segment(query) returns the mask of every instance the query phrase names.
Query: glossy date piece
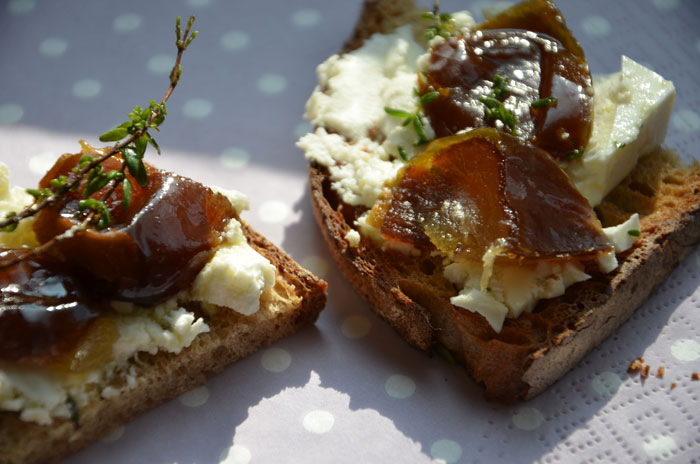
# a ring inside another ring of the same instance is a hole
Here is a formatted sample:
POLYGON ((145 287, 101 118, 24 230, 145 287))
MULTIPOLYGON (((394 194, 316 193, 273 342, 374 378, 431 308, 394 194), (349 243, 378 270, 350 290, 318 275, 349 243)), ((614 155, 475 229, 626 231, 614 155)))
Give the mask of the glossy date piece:
POLYGON ((438 138, 453 135, 466 128, 495 127, 509 132, 529 141, 558 158, 565 159, 567 155, 586 145, 590 136, 592 125, 592 86, 589 70, 582 50, 567 28, 560 13, 550 1, 529 1, 517 5, 498 16, 482 24, 468 36, 451 38, 432 50, 426 76, 421 81, 421 93, 437 91, 440 95, 424 107, 438 138), (497 119, 489 118, 482 100, 494 91, 496 74, 506 79, 506 95, 502 100, 504 107, 515 116, 518 122, 513 131, 497 119), (556 103, 535 109, 531 103, 546 98, 556 98, 556 103))
MULTIPOLYGON (((103 230, 87 229, 57 243, 49 249, 49 253, 82 279, 89 284, 91 292, 101 297, 133 302, 139 304, 153 304, 164 300, 189 286, 194 278, 210 258, 219 242, 219 234, 236 214, 228 199, 195 181, 146 166, 149 182, 143 189, 127 174, 133 186, 132 199, 128 209, 122 209, 122 186, 107 201, 112 221, 111 227, 103 230)), ((64 232, 81 220, 76 216, 83 186, 38 213, 33 226, 39 242, 43 243, 64 232)), ((40 187, 47 187, 50 180, 60 175, 71 177, 81 155, 63 155, 40 182, 40 187)), ((120 157, 112 157, 104 163, 105 171, 121 169, 122 161, 120 157)), ((102 200, 108 186, 91 196, 102 200)))
POLYGON ((381 199, 370 214, 370 223, 381 224, 381 235, 387 240, 404 244, 428 252, 436 249, 445 254, 481 262, 483 255, 490 250, 497 250, 499 257, 517 260, 548 260, 591 259, 612 248, 591 208, 556 162, 545 152, 517 138, 491 128, 481 128, 459 135, 436 140, 402 169, 390 189, 391 195, 381 199))
MULTIPOLYGON (((87 340, 95 327, 99 317, 96 307, 74 278, 62 272, 60 264, 45 256, 34 256, 6 269, 0 270, 0 360, 18 365, 47 367, 56 369, 78 371, 86 366, 86 359, 76 359, 76 355, 87 340)), ((0 254, 5 259, 20 255, 24 250, 1 250, 0 254)), ((113 332, 103 330, 102 337, 112 338, 113 332)))

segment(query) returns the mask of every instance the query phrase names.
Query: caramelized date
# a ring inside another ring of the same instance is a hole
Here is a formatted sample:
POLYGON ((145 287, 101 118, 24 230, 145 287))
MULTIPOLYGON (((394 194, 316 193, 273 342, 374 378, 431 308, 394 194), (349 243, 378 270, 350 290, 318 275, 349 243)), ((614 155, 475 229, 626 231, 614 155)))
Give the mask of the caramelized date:
POLYGON ((409 161, 399 173, 390 190, 391 194, 381 199, 370 214, 369 223, 380 226, 382 235, 386 240, 407 244, 427 252, 437 249, 444 254, 480 261, 487 251, 496 249, 500 257, 521 260, 588 259, 598 256, 601 252, 611 250, 611 246, 591 208, 555 161, 545 152, 519 139, 492 128, 480 128, 461 135, 439 139, 431 143, 424 152, 409 161))
MULTIPOLYGON (((58 271, 59 266, 55 261, 43 256, 37 256, 6 269, 0 270, 0 360, 22 363, 33 358, 35 364, 42 364, 62 353, 73 350, 80 339, 97 317, 97 313, 91 308, 83 292, 74 279, 58 271)), ((22 250, 5 250, 0 253, 4 259, 19 255, 22 250)))
POLYGON ((592 124, 592 87, 590 75, 582 50, 567 28, 560 13, 550 1, 532 0, 515 6, 498 16, 484 23, 468 36, 451 38, 433 49, 425 78, 421 80, 421 93, 437 91, 440 95, 424 107, 438 138, 452 135, 467 128, 488 127, 500 128, 531 142, 556 157, 563 158, 585 146, 590 136, 592 124), (498 98, 506 109, 519 121, 512 130, 499 119, 489 118, 483 100, 495 91, 495 75, 506 79, 505 94, 498 98), (533 102, 547 98, 557 99, 554 103, 540 107, 532 107, 533 102))
MULTIPOLYGON (((144 304, 153 304, 168 298, 189 285, 197 274, 210 258, 219 240, 219 234, 230 219, 236 217, 236 212, 225 197, 194 181, 147 166, 149 182, 143 189, 131 178, 133 189, 131 205, 125 211, 122 207, 122 186, 118 188, 107 203, 113 221, 109 228, 102 230, 89 229, 57 243, 48 250, 52 256, 90 285, 90 290, 104 298, 110 298, 144 304)), ((76 216, 83 186, 37 214, 33 229, 42 244, 81 221, 76 216)), ((40 182, 40 187, 47 187, 50 180, 60 175, 71 177, 81 155, 63 155, 40 182)), ((117 157, 106 160, 105 171, 121 169, 122 159, 117 157)), ((102 200, 108 186, 91 196, 102 200)))

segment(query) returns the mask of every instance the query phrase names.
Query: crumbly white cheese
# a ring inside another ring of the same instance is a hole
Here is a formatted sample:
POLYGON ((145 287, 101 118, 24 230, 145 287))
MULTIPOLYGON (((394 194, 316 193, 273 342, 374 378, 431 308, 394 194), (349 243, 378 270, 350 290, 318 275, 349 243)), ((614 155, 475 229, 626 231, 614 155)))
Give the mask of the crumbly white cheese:
POLYGON ((635 212, 628 220, 616 226, 605 228, 603 230, 609 240, 613 245, 615 251, 619 253, 626 251, 632 247, 636 240, 641 227, 639 215, 635 212))
POLYGON ((355 248, 359 246, 361 239, 360 233, 353 229, 351 229, 346 233, 345 238, 350 246, 355 248))
MULTIPOLYGON (((247 316, 259 310, 260 295, 275 283, 276 268, 249 245, 238 221, 232 218, 222 235, 222 243, 211 260, 197 276, 190 295, 184 293, 151 309, 137 308, 130 303, 112 302, 119 335, 113 346, 113 361, 97 370, 79 374, 61 375, 44 370, 4 366, 0 367, 0 410, 19 412, 22 420, 47 425, 52 423, 53 418, 71 418, 71 413, 68 398, 72 399, 79 409, 98 397, 109 398, 138 385, 138 379, 126 362, 142 352, 154 354, 160 351, 176 353, 189 346, 198 335, 210 331, 206 322, 180 306, 179 301, 195 300, 232 309, 247 316), (123 386, 117 387, 106 385, 114 376, 121 376, 123 386)), ((33 200, 20 188, 9 189, 9 173, 6 166, 0 162, 0 214, 20 210, 33 200)), ((0 246, 13 247, 38 245, 29 220, 12 233, 0 233, 0 246)), ((248 198, 239 192, 213 188, 227 197, 238 212, 248 208, 248 198)))
POLYGON ((260 302, 260 295, 265 291, 273 286, 275 282, 276 269, 268 260, 258 253, 249 245, 238 221, 231 220, 223 234, 223 241, 211 260, 204 267, 195 279, 192 290, 192 297, 195 301, 199 301, 219 306, 229 307, 244 315, 250 315, 258 311, 260 302))
MULTIPOLYGON (((5 219, 9 213, 17 213, 33 202, 33 197, 27 194, 25 190, 19 187, 10 188, 9 169, 4 163, 0 162, 0 218, 5 219)), ((23 220, 14 232, 4 232, 0 231, 0 244, 9 248, 19 248, 24 246, 33 247, 38 245, 38 243, 32 229, 33 217, 23 220)))
MULTIPOLYGON (((384 108, 393 108, 413 113, 419 104, 414 92, 416 85, 416 61, 425 51, 415 40, 410 26, 404 26, 391 35, 374 35, 359 49, 343 55, 333 55, 317 69, 319 83, 306 105, 306 116, 318 130, 299 139, 298 146, 305 150, 306 158, 329 168, 333 188, 347 204, 370 207, 376 200, 385 182, 394 177, 403 163, 400 158, 399 147, 410 157, 419 151, 417 134, 411 125, 403 126, 403 120, 389 115, 384 108)), ((433 139, 434 133, 427 120, 423 118, 426 135, 433 139)))
POLYGON ((126 361, 140 352, 154 354, 159 351, 178 353, 191 344, 196 336, 209 331, 208 325, 200 318, 180 307, 175 298, 150 310, 142 310, 115 318, 120 335, 113 346, 113 361, 99 370, 70 375, 60 375, 45 370, 24 368, 9 365, 0 368, 0 410, 15 411, 20 413, 20 419, 45 425, 50 425, 54 418, 70 418, 72 413, 67 398, 71 398, 79 409, 100 396, 107 398, 113 396, 123 389, 134 388, 139 380, 128 372, 122 372, 126 361), (125 386, 120 388, 105 386, 109 380, 120 373, 126 377, 125 386))
POLYGON ((673 83, 625 56, 622 57, 621 71, 595 81, 594 114, 591 138, 580 159, 571 163, 566 170, 573 182, 592 206, 596 206, 616 185, 634 169, 639 158, 655 150, 664 140, 675 97, 675 89, 673 83))
POLYGON ((582 270, 582 265, 571 263, 554 263, 542 262, 535 265, 495 266, 488 280, 484 281, 484 264, 479 262, 463 261, 450 263, 445 267, 444 275, 451 282, 462 289, 457 296, 451 298, 451 304, 483 315, 495 331, 500 332, 506 317, 515 318, 525 311, 530 312, 539 300, 563 295, 566 288, 574 283, 586 280, 591 277, 582 270))
POLYGON ((377 199, 386 181, 394 178, 403 164, 399 159, 390 160, 386 159, 386 153, 380 145, 365 136, 354 142, 349 142, 339 135, 334 133, 328 133, 325 128, 320 127, 313 133, 307 134, 299 140, 298 145, 306 151, 306 157, 328 168, 332 181, 332 189, 336 191, 345 203, 352 205, 360 205, 371 207, 377 199))

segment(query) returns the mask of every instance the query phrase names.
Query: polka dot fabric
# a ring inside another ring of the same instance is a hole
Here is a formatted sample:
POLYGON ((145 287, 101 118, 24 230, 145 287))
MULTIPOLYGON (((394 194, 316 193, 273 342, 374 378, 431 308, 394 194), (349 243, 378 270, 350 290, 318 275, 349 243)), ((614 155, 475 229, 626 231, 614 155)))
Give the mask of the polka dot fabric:
MULTIPOLYGON (((342 47, 359 12, 360 1, 328 2, 324 0, 239 2, 183 0, 169 2, 0 0, 0 159, 10 166, 15 184, 33 186, 60 153, 77 150, 79 138, 98 146, 97 135, 121 122, 130 108, 161 97, 174 59, 173 17, 194 14, 200 35, 184 57, 182 80, 168 105, 169 116, 156 137, 164 154, 146 154, 156 164, 213 185, 237 189, 249 195, 251 207, 242 217, 329 284, 329 303, 316 324, 239 362, 201 386, 119 428, 66 463, 174 462, 252 463, 259 462, 440 462, 444 463, 579 462, 700 462, 700 383, 690 377, 700 370, 700 252, 696 249, 625 325, 550 389, 528 403, 501 405, 484 401, 480 390, 460 367, 412 349, 371 312, 340 275, 313 220, 306 185, 306 162, 294 142, 311 128, 302 117, 306 100, 316 84, 315 67, 342 47), (640 356, 652 368, 646 381, 626 372, 630 362, 640 356)), ((584 49, 594 75, 617 71, 623 53, 673 79, 678 92, 666 142, 687 159, 700 158, 700 90, 697 83, 700 58, 700 3, 694 0, 559 0, 559 5, 584 49)), ((510 2, 444 0, 443 9, 493 10, 510 2)))

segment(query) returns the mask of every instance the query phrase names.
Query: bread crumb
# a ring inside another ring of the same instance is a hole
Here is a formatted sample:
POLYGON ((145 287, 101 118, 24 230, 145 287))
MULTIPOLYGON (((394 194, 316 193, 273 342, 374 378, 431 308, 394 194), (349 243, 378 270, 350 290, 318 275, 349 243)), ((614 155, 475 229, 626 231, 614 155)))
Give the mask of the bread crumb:
POLYGON ((663 378, 665 373, 665 369, 664 366, 659 366, 657 370, 656 376, 660 378, 663 378))
POLYGON ((646 365, 645 364, 644 369, 640 374, 641 379, 644 381, 649 375, 650 367, 652 366, 648 365, 646 365))
POLYGON ((676 382, 672 382, 674 383, 671 383, 670 387, 672 388, 670 389, 675 389, 677 387, 677 383, 676 382))
POLYGON ((691 374, 691 379, 695 381, 699 381, 700 379, 700 374, 696 372, 695 372, 691 374))
POLYGON ((632 374, 637 373, 643 370, 644 368, 644 358, 640 357, 631 362, 627 370, 628 373, 632 374))

